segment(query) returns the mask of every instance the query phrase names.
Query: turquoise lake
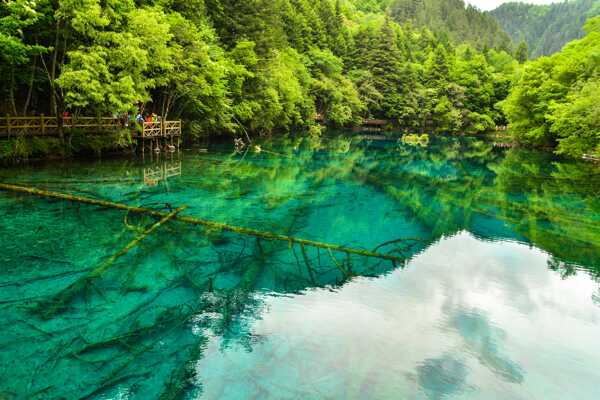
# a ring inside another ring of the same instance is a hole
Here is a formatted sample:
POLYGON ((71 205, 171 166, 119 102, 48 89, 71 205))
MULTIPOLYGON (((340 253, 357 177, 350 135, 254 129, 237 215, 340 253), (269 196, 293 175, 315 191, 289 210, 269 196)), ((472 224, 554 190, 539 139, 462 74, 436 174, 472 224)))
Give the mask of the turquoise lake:
POLYGON ((0 190, 0 399, 560 399, 600 399, 600 164, 559 159, 547 153, 495 147, 493 143, 473 138, 435 138, 429 144, 415 145, 379 136, 290 137, 263 141, 241 152, 228 145, 134 158, 35 163, 0 169, 0 182, 167 212, 188 205, 181 215, 325 244, 320 248, 170 219, 147 236, 143 234, 159 219, 150 215, 0 190), (395 257, 390 259, 327 249, 328 244, 395 257))

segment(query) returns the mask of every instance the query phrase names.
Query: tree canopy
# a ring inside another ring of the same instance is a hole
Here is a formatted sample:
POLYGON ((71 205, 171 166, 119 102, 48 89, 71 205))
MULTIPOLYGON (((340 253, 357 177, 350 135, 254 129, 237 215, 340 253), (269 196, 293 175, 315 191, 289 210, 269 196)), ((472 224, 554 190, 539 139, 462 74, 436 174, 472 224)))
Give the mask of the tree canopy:
POLYGON ((445 0, 442 5, 430 1, 336 0, 254 0, 241 3, 233 0, 172 0, 56 1, 6 0, 0 7, 0 44, 2 52, 0 70, 10 81, 0 89, 7 100, 0 103, 4 113, 17 114, 46 113, 60 118, 65 110, 74 114, 101 115, 133 111, 140 105, 165 117, 186 119, 190 135, 249 131, 263 133, 310 127, 318 114, 328 125, 345 126, 359 123, 365 117, 385 118, 403 129, 424 132, 483 132, 504 118, 494 105, 506 95, 503 84, 508 81, 503 71, 495 70, 490 60, 501 55, 509 58, 510 46, 489 17, 457 0, 445 0), (468 34, 458 26, 470 25, 468 34))
POLYGON ((556 146, 558 153, 573 156, 580 156, 584 154, 600 154, 600 104, 598 92, 600 79, 600 16, 588 21, 585 26, 587 34, 584 38, 570 43, 560 52, 550 57, 542 57, 526 65, 517 83, 504 104, 504 108, 517 139, 526 144, 545 146, 556 146))

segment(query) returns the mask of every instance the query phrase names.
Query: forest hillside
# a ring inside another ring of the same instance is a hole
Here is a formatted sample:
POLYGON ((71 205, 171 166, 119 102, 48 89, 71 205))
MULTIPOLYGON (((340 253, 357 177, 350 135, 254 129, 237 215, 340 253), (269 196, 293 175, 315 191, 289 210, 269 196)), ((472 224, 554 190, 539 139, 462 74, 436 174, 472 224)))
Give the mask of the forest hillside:
POLYGON ((600 15, 600 0, 572 0, 559 2, 548 5, 536 5, 517 2, 506 3, 489 13, 495 17, 510 36, 514 42, 525 41, 529 48, 529 53, 532 58, 555 53, 561 50, 565 44, 573 40, 583 37, 584 33, 583 26, 589 18, 600 15))

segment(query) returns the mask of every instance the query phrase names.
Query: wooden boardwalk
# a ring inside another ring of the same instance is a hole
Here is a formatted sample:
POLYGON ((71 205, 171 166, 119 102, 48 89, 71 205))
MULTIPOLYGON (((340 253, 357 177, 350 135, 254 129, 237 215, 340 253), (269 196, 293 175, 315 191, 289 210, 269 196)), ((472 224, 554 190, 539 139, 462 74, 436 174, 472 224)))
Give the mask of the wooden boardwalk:
POLYGON ((59 135, 61 124, 63 132, 67 133, 71 130, 75 129, 90 133, 101 134, 107 132, 113 132, 125 129, 130 129, 133 138, 140 142, 143 151, 147 143, 155 150, 164 144, 171 147, 178 146, 182 132, 182 121, 143 122, 141 131, 138 124, 130 122, 122 118, 106 117, 66 117, 61 120, 54 117, 41 115, 39 116, 13 117, 14 116, 0 117, 0 138, 8 138, 20 136, 27 137, 47 137, 59 135))
MULTIPOLYGON (((16 117, 10 116, 4 117, 0 117, 0 136, 8 137, 21 135, 26 136, 51 136, 59 134, 59 122, 58 118, 41 115, 39 116, 16 117)), ((87 131, 101 132, 120 129, 124 128, 122 119, 107 117, 71 117, 63 119, 62 124, 64 131, 75 128, 87 131)))
MULTIPOLYGON (((4 117, 0 117, 0 137, 6 137, 22 135, 25 136, 51 136, 59 134, 59 120, 56 118, 42 115, 40 116, 14 117, 10 116, 4 117)), ((77 129, 93 133, 100 133, 108 131, 115 131, 130 128, 134 130, 137 125, 125 121, 123 118, 105 117, 66 117, 61 121, 63 130, 67 131, 73 129, 77 129)), ((144 122, 141 135, 136 130, 133 137, 154 138, 180 136, 182 124, 181 121, 166 121, 162 122, 144 122)))

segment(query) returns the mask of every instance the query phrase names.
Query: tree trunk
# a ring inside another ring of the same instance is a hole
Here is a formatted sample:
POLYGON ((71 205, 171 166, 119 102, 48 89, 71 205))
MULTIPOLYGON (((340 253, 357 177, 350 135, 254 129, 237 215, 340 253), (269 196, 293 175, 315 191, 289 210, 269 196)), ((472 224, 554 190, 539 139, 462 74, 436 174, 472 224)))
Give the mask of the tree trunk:
POLYGON ((60 26, 60 19, 57 19, 55 29, 55 42, 52 57, 51 67, 49 73, 49 77, 51 89, 51 101, 50 108, 51 106, 51 111, 58 119, 57 101, 57 97, 55 85, 56 70, 57 64, 59 40, 60 26))
POLYGON ((18 114, 15 101, 14 90, 15 84, 14 67, 11 67, 10 77, 9 88, 9 99, 12 110, 13 115, 17 117, 18 114))
POLYGON ((30 77, 29 81, 28 90, 25 102, 23 108, 23 113, 22 111, 23 116, 26 116, 28 110, 32 95, 35 75, 36 70, 37 66, 37 56, 34 56, 32 68, 30 77))

